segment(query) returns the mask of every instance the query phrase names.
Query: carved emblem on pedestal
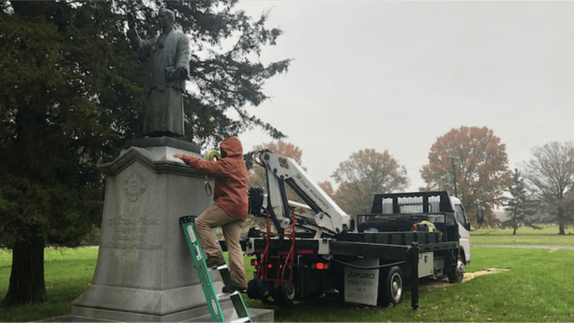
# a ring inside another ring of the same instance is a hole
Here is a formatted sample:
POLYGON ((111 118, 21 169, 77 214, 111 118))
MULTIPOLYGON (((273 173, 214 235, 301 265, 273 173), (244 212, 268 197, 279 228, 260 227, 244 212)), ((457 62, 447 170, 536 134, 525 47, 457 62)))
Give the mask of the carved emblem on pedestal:
POLYGON ((133 202, 137 201, 140 195, 144 192, 146 188, 143 180, 143 176, 138 172, 132 172, 132 173, 126 182, 126 186, 124 190, 129 200, 133 202))

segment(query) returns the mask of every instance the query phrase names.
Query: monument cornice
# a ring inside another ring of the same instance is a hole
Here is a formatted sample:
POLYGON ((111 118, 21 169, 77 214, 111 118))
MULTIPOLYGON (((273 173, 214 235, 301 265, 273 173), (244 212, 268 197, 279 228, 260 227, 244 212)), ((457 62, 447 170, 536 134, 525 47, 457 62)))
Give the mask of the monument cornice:
POLYGON ((124 151, 114 160, 108 163, 98 164, 98 168, 107 176, 116 175, 133 163, 137 161, 138 162, 155 172, 160 174, 165 173, 196 177, 204 177, 201 173, 182 162, 181 160, 177 159, 170 160, 170 156, 165 156, 159 159, 147 149, 134 146, 132 146, 124 151))

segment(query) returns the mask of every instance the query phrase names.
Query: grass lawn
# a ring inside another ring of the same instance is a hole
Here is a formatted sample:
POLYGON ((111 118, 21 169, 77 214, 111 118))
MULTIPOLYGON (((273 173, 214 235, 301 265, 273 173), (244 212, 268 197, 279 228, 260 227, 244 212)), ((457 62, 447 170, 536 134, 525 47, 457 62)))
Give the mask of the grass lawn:
POLYGON ((482 245, 553 245, 574 246, 574 228, 567 228, 565 231, 566 235, 557 235, 558 231, 558 226, 553 225, 543 226, 542 229, 535 229, 528 227, 521 227, 517 229, 517 234, 512 236, 513 230, 512 228, 501 229, 497 228, 484 228, 471 232, 471 244, 482 245))
MULTIPOLYGON (((93 276, 98 254, 98 248, 82 248, 74 249, 66 248, 58 249, 46 248, 45 253, 45 280, 48 302, 40 304, 34 304, 8 308, 0 308, 0 322, 22 322, 39 320, 71 313, 71 302, 85 290, 91 282, 93 276)), ((0 302, 8 291, 12 259, 12 253, 0 250, 0 302)))
POLYGON ((472 272, 490 268, 507 268, 512 270, 502 273, 484 275, 463 283, 451 285, 431 291, 420 290, 419 294, 420 310, 414 314, 410 309, 410 289, 408 289, 403 302, 395 307, 388 309, 377 307, 357 306, 338 302, 319 304, 304 303, 288 308, 265 305, 258 301, 246 300, 250 307, 274 308, 276 322, 458 322, 574 322, 574 281, 570 272, 574 265, 574 250, 472 248, 472 262, 466 270, 472 272))
MULTIPOLYGON (((472 272, 490 268, 508 268, 512 270, 502 273, 485 275, 469 281, 429 291, 420 290, 420 310, 414 314, 410 309, 410 293, 406 293, 404 302, 392 308, 358 306, 332 301, 299 304, 292 307, 269 306, 244 297, 249 307, 275 309, 275 322, 468 322, 574 322, 574 281, 570 272, 574 267, 574 250, 472 248, 472 262, 467 271, 472 272)), ((0 322, 21 322, 39 320, 71 313, 71 303, 91 282, 97 258, 97 249, 81 248, 77 249, 46 249, 45 278, 49 303, 0 309, 0 322)), ((0 251, 0 300, 4 298, 8 287, 10 273, 11 253, 7 251, 0 251)), ((246 258, 246 271, 249 278, 254 270, 246 258)))

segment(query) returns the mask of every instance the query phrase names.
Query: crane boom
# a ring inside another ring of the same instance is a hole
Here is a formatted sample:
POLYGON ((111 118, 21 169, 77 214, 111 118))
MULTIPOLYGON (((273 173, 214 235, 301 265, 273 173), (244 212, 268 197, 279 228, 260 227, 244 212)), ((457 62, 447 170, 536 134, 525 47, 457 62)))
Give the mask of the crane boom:
POLYGON ((268 150, 265 150, 258 153, 255 160, 266 169, 268 196, 267 209, 274 220, 276 228, 280 231, 290 224, 291 214, 291 210, 285 188, 286 183, 309 207, 314 213, 305 213, 306 217, 305 221, 313 223, 313 227, 319 228, 319 234, 325 232, 333 234, 338 234, 350 228, 350 217, 313 181, 308 176, 301 166, 298 165, 293 159, 278 155, 268 150))

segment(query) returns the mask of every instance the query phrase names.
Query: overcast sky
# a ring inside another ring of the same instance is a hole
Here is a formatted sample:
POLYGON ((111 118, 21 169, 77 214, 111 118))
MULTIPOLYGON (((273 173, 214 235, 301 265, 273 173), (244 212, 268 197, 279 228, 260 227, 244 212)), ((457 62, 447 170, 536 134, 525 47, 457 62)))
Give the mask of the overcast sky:
MULTIPOLYGON (((286 141, 302 149, 302 162, 315 182, 328 180, 335 184, 331 176, 339 164, 361 149, 386 150, 406 168, 410 179, 410 190, 414 191, 425 184, 420 176, 420 168, 427 163, 430 149, 437 139, 454 128, 478 126, 490 128, 506 147, 511 170, 530 158, 532 148, 553 141, 564 142, 574 140, 574 2, 483 2, 331 1, 327 0, 283 1, 242 0, 238 6, 254 17, 271 8, 267 27, 278 27, 285 32, 278 40, 278 44, 263 51, 260 61, 267 63, 288 58, 293 59, 288 71, 267 81, 264 90, 271 99, 258 107, 249 108, 250 112, 288 135, 286 141)), ((245 151, 272 140, 259 129, 240 135, 245 151)))

